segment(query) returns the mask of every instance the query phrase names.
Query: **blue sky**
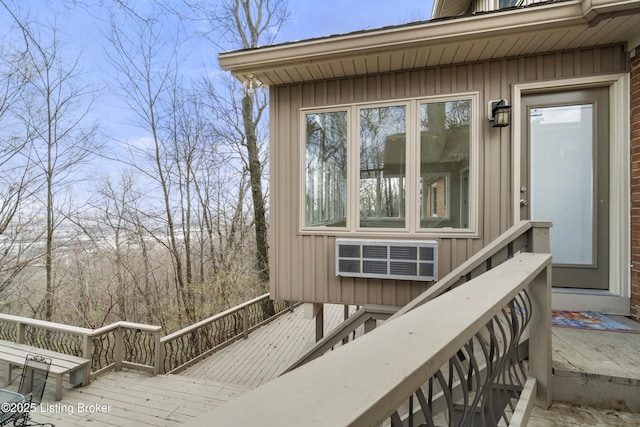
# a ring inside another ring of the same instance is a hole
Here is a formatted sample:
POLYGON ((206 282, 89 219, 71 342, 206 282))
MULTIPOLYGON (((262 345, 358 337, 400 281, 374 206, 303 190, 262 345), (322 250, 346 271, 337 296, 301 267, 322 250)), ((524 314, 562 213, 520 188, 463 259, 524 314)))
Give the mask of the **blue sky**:
MULTIPOLYGON (((290 16, 275 40, 275 43, 282 43, 407 23, 422 20, 428 20, 432 10, 433 0, 326 0, 322 1, 300 0, 287 0, 290 16)), ((105 35, 108 31, 106 8, 76 7, 65 9, 65 5, 73 4, 72 0, 4 0, 11 6, 19 9, 19 17, 28 16, 48 25, 57 26, 65 49, 71 57, 81 54, 83 71, 93 78, 94 74, 104 74, 105 35)), ((217 67, 216 52, 211 51, 213 45, 193 42, 188 48, 202 63, 193 66, 205 66, 209 69, 217 67)), ((0 7, 0 28, 6 27, 11 21, 6 11, 0 7)), ((131 4, 141 8, 154 3, 149 0, 134 0, 131 4)), ((184 0, 162 0, 167 4, 180 8, 184 0)), ((115 5, 115 0, 104 0, 104 5, 115 5)), ((217 0, 209 0, 214 5, 217 0)), ((91 4, 90 0, 83 4, 91 4)), ((117 6, 111 9, 117 11, 117 6)), ((0 40, 3 35, 0 30, 0 40)))
MULTIPOLYGON (((66 57, 74 58, 79 55, 82 78, 88 84, 101 89, 90 117, 100 122, 100 127, 111 136, 119 140, 138 141, 143 145, 148 132, 131 124, 132 114, 127 109, 123 109, 119 99, 113 95, 111 78, 113 72, 106 60, 107 43, 105 37, 108 31, 105 9, 81 7, 65 9, 64 5, 72 4, 71 0, 64 2, 57 0, 4 0, 9 4, 20 9, 20 17, 29 16, 42 23, 59 27, 66 57)), ((288 0, 290 18, 282 28, 274 42, 281 43, 345 33, 429 19, 433 0, 327 0, 321 1, 299 0, 288 0)), ((195 39, 187 42, 185 57, 188 65, 181 70, 189 77, 214 73, 218 71, 217 53, 210 43, 198 43, 195 39)), ((0 7, 0 28, 7 28, 10 18, 4 9, 0 7)), ((132 4, 142 8, 153 3, 149 0, 135 0, 132 4)), ((164 0, 166 4, 174 4, 178 7, 183 4, 183 0, 164 0)), ((113 0, 105 0, 103 4, 114 5, 113 0)), ((0 42, 5 35, 0 30, 0 42)))
POLYGON ((288 4, 291 14, 290 20, 280 33, 276 42, 285 42, 338 34, 393 25, 397 25, 420 20, 429 20, 432 8, 433 0, 329 0, 321 1, 299 0, 289 0, 288 4))
MULTIPOLYGON (((429 19, 434 0, 326 0, 322 1, 300 0, 287 0, 291 16, 276 38, 276 43, 280 43, 345 33, 429 19)), ((75 7, 71 9, 65 9, 61 0, 8 0, 7 3, 21 9, 20 16, 28 15, 42 22, 56 25, 61 28, 63 39, 69 42, 71 48, 80 49, 86 57, 99 56, 102 52, 103 36, 101 32, 107 29, 106 23, 98 21, 106 17, 97 9, 75 7), (95 11, 95 16, 90 15, 95 11)), ((5 10, 0 8, 0 29, 10 22, 5 10)), ((138 5, 150 4, 149 0, 135 0, 132 4, 138 5)), ((169 4, 175 3, 179 8, 183 0, 164 0, 169 4)), ((65 4, 73 4, 70 0, 65 4)), ((210 0, 213 5, 216 0, 210 0)), ((110 4, 108 0, 104 4, 110 4)))

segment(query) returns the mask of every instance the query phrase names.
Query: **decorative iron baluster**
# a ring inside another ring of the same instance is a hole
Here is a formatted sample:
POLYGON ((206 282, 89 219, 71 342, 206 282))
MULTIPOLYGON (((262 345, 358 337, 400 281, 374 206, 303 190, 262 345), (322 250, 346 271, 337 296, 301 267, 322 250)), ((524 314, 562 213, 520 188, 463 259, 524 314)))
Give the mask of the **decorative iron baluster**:
POLYGON ((530 297, 526 291, 522 291, 496 315, 439 370, 420 388, 414 394, 420 404, 414 407, 411 399, 407 408, 395 411, 389 419, 391 426, 409 425, 413 420, 415 415, 420 414, 420 420, 415 422, 428 426, 440 425, 444 421, 451 426, 461 426, 478 425, 493 426, 503 423, 508 424, 527 376, 527 370, 519 347, 531 318, 532 306, 530 297))
POLYGON ((124 360, 133 363, 149 366, 153 366, 155 350, 155 339, 153 333, 142 331, 139 329, 124 329, 123 333, 124 349, 125 349, 124 360))
POLYGON ((112 330, 92 338, 93 344, 92 367, 91 371, 96 372, 109 366, 115 363, 115 332, 112 330))
POLYGON ((0 339, 8 341, 17 342, 17 324, 13 322, 3 321, 0 320, 0 339))
POLYGON ((82 336, 73 333, 46 329, 30 325, 26 325, 25 330, 25 344, 65 354, 82 357, 82 336))

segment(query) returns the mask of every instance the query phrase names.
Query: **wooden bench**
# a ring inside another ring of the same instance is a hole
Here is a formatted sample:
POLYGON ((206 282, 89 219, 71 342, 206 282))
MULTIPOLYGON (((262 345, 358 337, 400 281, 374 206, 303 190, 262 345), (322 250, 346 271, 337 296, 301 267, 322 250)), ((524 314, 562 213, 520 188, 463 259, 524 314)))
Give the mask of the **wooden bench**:
POLYGON ((50 369, 50 375, 54 377, 56 382, 55 400, 58 401, 62 399, 63 391, 63 378, 65 374, 69 373, 70 383, 74 386, 83 385, 87 385, 89 381, 90 369, 90 360, 21 344, 15 343, 10 341, 0 340, 0 361, 6 362, 8 366, 8 377, 7 382, 11 380, 11 372, 13 366, 23 367, 27 354, 36 354, 51 358, 52 362, 50 369))

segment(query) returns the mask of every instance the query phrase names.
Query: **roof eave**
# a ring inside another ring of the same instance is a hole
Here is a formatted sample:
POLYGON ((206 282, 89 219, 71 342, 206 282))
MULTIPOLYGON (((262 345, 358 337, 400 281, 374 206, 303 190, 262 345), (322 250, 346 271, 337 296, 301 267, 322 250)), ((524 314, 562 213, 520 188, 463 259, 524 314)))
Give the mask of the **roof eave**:
POLYGON ((541 31, 547 28, 561 28, 588 24, 591 19, 596 19, 604 13, 620 13, 633 7, 639 8, 640 0, 619 1, 605 0, 573 0, 497 12, 386 28, 260 48, 222 53, 218 56, 222 69, 229 71, 240 79, 247 75, 304 64, 318 63, 341 57, 351 57, 372 55, 380 52, 405 49, 417 46, 429 46, 445 41, 450 42, 461 42, 480 37, 499 37, 503 35, 529 31, 541 31))

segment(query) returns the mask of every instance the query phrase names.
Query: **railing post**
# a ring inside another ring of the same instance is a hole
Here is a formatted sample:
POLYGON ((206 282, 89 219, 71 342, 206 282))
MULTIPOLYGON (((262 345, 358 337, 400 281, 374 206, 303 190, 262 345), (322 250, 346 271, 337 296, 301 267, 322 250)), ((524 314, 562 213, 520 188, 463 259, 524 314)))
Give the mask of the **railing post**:
POLYGON ((551 404, 552 349, 551 344, 551 265, 548 265, 531 283, 529 287, 529 293, 532 305, 532 314, 529 332, 529 371, 531 376, 536 378, 537 384, 536 404, 547 410, 551 404))
POLYGON ((249 319, 248 308, 249 307, 245 306, 242 311, 243 321, 243 337, 244 339, 248 339, 249 331, 249 319))
POLYGON ((529 240, 530 252, 543 253, 550 253, 550 239, 549 235, 552 224, 549 222, 533 222, 532 227, 529 231, 529 240))
POLYGON ((315 342, 316 342, 320 341, 324 336, 324 305, 320 303, 320 306, 315 318, 316 322, 315 321, 316 325, 315 342))
POLYGON ((18 322, 16 325, 16 337, 17 343, 21 344, 25 343, 25 332, 26 326, 23 322, 18 322))
POLYGON ((90 365, 89 369, 85 369, 84 372, 83 384, 85 385, 89 384, 91 371, 93 368, 93 336, 86 334, 83 336, 82 353, 82 357, 86 359, 90 360, 90 365))
POLYGON ((374 330, 375 329, 377 324, 376 319, 372 318, 368 318, 364 324, 364 334, 366 334, 374 330))
MULTIPOLYGON (((347 320, 349 317, 349 305, 347 304, 344 305, 344 310, 343 314, 344 318, 343 321, 347 321, 347 320)), ((348 344, 349 340, 349 334, 348 334, 342 339, 342 343, 344 344, 348 344)))
POLYGON ((115 330, 115 337, 114 360, 114 367, 115 371, 121 371, 122 369, 124 354, 124 332, 122 327, 118 326, 115 330))
POLYGON ((164 347, 161 341, 161 334, 163 330, 159 329, 154 332, 154 342, 155 340, 154 347, 155 350, 154 355, 154 364, 153 375, 157 375, 164 372, 164 347))

